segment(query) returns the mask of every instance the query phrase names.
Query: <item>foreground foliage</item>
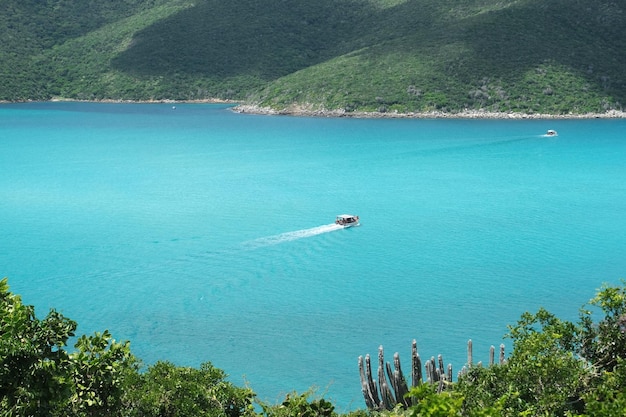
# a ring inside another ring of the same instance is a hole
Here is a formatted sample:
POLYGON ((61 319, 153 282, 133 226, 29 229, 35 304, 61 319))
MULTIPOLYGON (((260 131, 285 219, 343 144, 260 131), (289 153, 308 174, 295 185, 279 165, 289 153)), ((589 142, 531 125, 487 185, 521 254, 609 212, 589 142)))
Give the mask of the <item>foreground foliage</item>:
POLYGON ((127 382, 127 389, 123 397, 126 402, 129 416, 159 416, 164 417, 173 416, 218 417, 222 416, 233 417, 245 415, 253 415, 252 402, 254 394, 250 389, 236 387, 226 381, 226 374, 209 363, 203 363, 199 369, 187 367, 178 367, 168 362, 159 362, 152 366, 144 373, 132 375, 127 382))
POLYGON ((98 416, 156 416, 164 417, 185 416, 223 416, 228 417, 252 415, 251 404, 255 394, 249 389, 237 387, 226 381, 226 373, 205 362, 199 369, 178 367, 166 362, 160 362, 148 368, 147 372, 139 372, 139 360, 132 355, 129 342, 116 342, 108 331, 88 336, 80 336, 71 351, 66 348, 69 337, 75 337, 76 323, 53 310, 42 320, 35 316, 34 307, 23 304, 20 297, 9 292, 7 280, 3 278, 0 282, 0 416, 7 416, 77 417, 98 416))
MULTIPOLYGON (((20 297, 9 292, 7 279, 0 280, 0 416, 47 416, 226 417, 246 416, 289 417, 336 417, 340 415, 330 401, 314 396, 313 392, 288 394, 281 404, 269 404, 256 401, 256 394, 249 387, 238 387, 227 381, 227 375, 207 362, 198 369, 178 366, 168 362, 158 362, 142 371, 139 360, 131 353, 129 342, 116 342, 108 331, 78 337, 72 350, 67 348, 67 341, 75 335, 76 323, 52 309, 44 319, 37 318, 33 306, 23 304, 20 297)), ((357 410, 347 414, 352 417, 364 417, 369 415, 415 417, 452 417, 577 416, 612 417, 626 415, 626 282, 620 287, 603 286, 592 300, 580 310, 579 320, 575 323, 559 319, 545 309, 532 313, 524 313, 516 324, 509 327, 508 337, 513 341, 513 352, 502 362, 485 367, 468 363, 456 382, 449 380, 436 384, 421 382, 409 390, 404 400, 386 410, 357 410)))
POLYGON ((433 415, 545 416, 601 416, 605 417, 626 415, 626 286, 616 287, 604 286, 590 302, 580 310, 579 322, 575 323, 562 320, 542 308, 534 314, 524 313, 516 325, 510 325, 508 337, 513 340, 513 352, 505 363, 486 367, 473 367, 449 388, 455 399, 456 403, 451 400, 445 403, 459 406, 450 414, 414 414, 419 415, 433 415), (592 320, 595 314, 602 316, 596 321, 592 320))

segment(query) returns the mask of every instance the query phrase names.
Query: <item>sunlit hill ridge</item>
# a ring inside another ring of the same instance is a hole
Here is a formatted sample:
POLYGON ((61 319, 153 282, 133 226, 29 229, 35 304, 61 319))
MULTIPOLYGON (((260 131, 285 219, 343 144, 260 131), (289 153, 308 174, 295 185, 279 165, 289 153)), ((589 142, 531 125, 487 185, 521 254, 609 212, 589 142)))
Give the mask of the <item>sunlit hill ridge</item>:
POLYGON ((482 110, 497 112, 549 113, 595 113, 621 109, 626 100, 626 82, 623 70, 626 60, 626 1, 538 0, 322 0, 314 2, 299 0, 242 0, 234 3, 211 0, 115 0, 100 2, 93 0, 7 0, 0 4, 0 30, 4 35, 0 50, 0 100, 12 101, 63 98, 86 100, 181 100, 226 99, 276 108, 299 106, 314 109, 338 109, 346 111, 407 112, 482 110))

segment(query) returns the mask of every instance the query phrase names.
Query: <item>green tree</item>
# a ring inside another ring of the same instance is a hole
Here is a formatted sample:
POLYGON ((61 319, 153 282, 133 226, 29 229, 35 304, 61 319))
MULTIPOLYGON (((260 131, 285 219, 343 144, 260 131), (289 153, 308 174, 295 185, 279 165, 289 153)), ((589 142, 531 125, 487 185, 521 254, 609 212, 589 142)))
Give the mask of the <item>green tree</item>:
POLYGON ((138 360, 131 354, 129 342, 116 342, 107 330, 88 337, 84 335, 80 337, 75 345, 76 351, 69 355, 68 368, 70 370, 74 389, 70 401, 70 408, 67 413, 78 416, 101 416, 111 417, 122 414, 122 399, 125 379, 137 373, 138 367, 138 360))
POLYGON ((69 360, 68 355, 64 349, 69 338, 73 336, 77 323, 52 310, 43 320, 37 319, 33 306, 24 305, 20 297, 9 292, 8 280, 5 278, 0 281, 0 406, 6 416, 47 416, 54 415, 66 405, 73 384, 67 374, 65 366, 69 360))
POLYGON ((594 387, 583 394, 583 399, 586 405, 584 414, 580 415, 591 417, 607 417, 622 416, 626 415, 626 361, 619 359, 613 371, 604 372, 598 382, 594 387))
POLYGON ((453 391, 447 391, 437 392, 436 385, 432 384, 422 384, 411 389, 408 395, 412 400, 415 405, 409 408, 411 417, 452 417, 461 416, 463 397, 459 392, 453 391))
POLYGON ((506 362, 486 368, 476 367, 471 369, 460 378, 455 388, 464 395, 466 410, 475 410, 487 407, 500 407, 502 416, 564 416, 567 412, 574 413, 579 412, 583 406, 581 394, 586 388, 589 378, 589 371, 585 361, 576 355, 578 327, 573 323, 561 320, 544 309, 540 309, 536 314, 524 313, 516 325, 509 327, 508 337, 512 338, 514 343, 513 352, 506 362))
POLYGON ((315 398, 311 399, 315 391, 311 390, 304 393, 299 394, 295 392, 288 394, 283 402, 277 405, 261 404, 263 411, 263 415, 269 417, 335 417, 338 415, 335 411, 334 405, 329 401, 323 398, 315 398))
POLYGON ((115 342, 108 331, 90 336, 81 336, 75 344, 75 350, 70 353, 65 349, 69 338, 73 337, 78 323, 53 310, 42 320, 36 318, 33 306, 23 304, 20 297, 9 292, 8 282, 6 278, 0 281, 0 408, 5 416, 112 416, 121 415, 122 407, 121 399, 124 379, 137 372, 137 361, 131 353, 129 342, 119 343, 115 342))
POLYGON ((598 372, 607 371, 613 371, 619 362, 626 359, 626 286, 614 287, 604 285, 597 294, 588 304, 587 308, 581 309, 580 320, 581 324, 580 349, 580 355, 590 362, 598 372), (596 323, 593 319, 593 310, 603 313, 604 317, 596 323))
POLYGON ((580 342, 579 354, 589 362, 592 379, 591 386, 582 396, 586 406, 584 415, 602 417, 606 417, 626 415, 626 286, 614 287, 604 284, 593 299, 580 310, 580 342), (593 319, 594 312, 603 315, 597 323, 593 319))
POLYGON ((545 415, 556 416, 563 415, 568 410, 572 411, 581 410, 580 394, 588 381, 588 368, 584 360, 576 355, 576 345, 577 326, 570 322, 560 320, 544 309, 540 309, 536 314, 524 313, 516 326, 511 326, 509 336, 514 339, 514 350, 505 367, 504 379, 516 385, 515 395, 505 404, 515 412, 526 412, 532 415, 545 415))
POLYGON ((433 384, 422 384, 416 387, 412 387, 408 395, 413 405, 408 408, 410 417, 458 417, 462 416, 467 417, 498 417, 502 416, 500 403, 470 407, 466 407, 465 393, 461 390, 455 389, 454 384, 449 383, 448 389, 438 392, 437 386, 433 384))
POLYGON ((485 368, 471 368, 453 387, 465 397, 464 410, 474 410, 500 404, 504 416, 530 415, 535 416, 609 416, 626 415, 626 286, 616 287, 604 285, 581 312, 579 323, 573 323, 559 319, 545 309, 540 309, 536 314, 524 313, 516 325, 510 326, 508 336, 513 340, 514 346, 512 354, 504 364, 485 368), (601 313, 598 321, 593 320, 593 313, 601 313))
POLYGON ((188 367, 178 367, 169 362, 160 361, 148 368, 147 372, 134 375, 133 379, 129 379, 125 396, 125 400, 131 416, 144 417, 232 417, 254 415, 252 404, 255 395, 251 389, 237 387, 226 380, 226 373, 207 362, 201 365, 200 369, 188 367))

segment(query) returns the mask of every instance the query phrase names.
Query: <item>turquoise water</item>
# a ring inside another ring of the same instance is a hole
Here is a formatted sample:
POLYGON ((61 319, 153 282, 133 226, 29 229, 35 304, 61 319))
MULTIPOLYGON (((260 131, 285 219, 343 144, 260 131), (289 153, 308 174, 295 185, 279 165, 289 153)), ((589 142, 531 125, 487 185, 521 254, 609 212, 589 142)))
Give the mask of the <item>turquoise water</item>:
POLYGON ((79 323, 79 334, 109 329, 117 339, 130 340, 133 351, 148 364, 162 358, 193 367, 207 360, 226 371, 237 385, 246 382, 264 399, 279 402, 291 390, 303 391, 313 386, 343 409, 363 408, 357 364, 358 355, 375 354, 382 343, 389 358, 398 351, 407 371, 413 338, 423 358, 440 354, 458 370, 464 364, 467 339, 474 340, 474 359, 487 361, 489 346, 502 344, 507 325, 515 322, 523 312, 543 306, 562 317, 575 320, 578 310, 604 281, 616 284, 626 276, 626 120, 359 120, 239 115, 217 105, 42 103, 0 106, 0 274, 42 318, 52 306, 79 323), (346 212, 360 215, 362 226, 348 229, 332 228, 334 216, 346 212), (546 129, 557 129, 559 137, 543 137, 546 129))

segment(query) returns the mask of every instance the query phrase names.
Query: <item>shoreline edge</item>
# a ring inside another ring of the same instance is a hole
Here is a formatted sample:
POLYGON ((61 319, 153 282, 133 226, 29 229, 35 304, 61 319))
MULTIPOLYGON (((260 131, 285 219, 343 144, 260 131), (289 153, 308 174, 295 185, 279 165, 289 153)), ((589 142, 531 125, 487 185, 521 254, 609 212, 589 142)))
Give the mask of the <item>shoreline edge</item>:
POLYGON ((465 110, 455 113, 438 111, 426 112, 410 112, 406 113, 394 112, 367 112, 357 111, 351 112, 343 110, 328 110, 324 109, 316 110, 300 106, 293 106, 279 110, 275 109, 248 104, 237 104, 230 109, 234 112, 262 115, 276 115, 312 117, 347 118, 364 118, 417 119, 421 118, 426 119, 440 118, 453 119, 619 119, 626 118, 626 111, 610 110, 604 113, 575 114, 571 113, 565 114, 535 114, 508 112, 491 112, 480 110, 465 110))

